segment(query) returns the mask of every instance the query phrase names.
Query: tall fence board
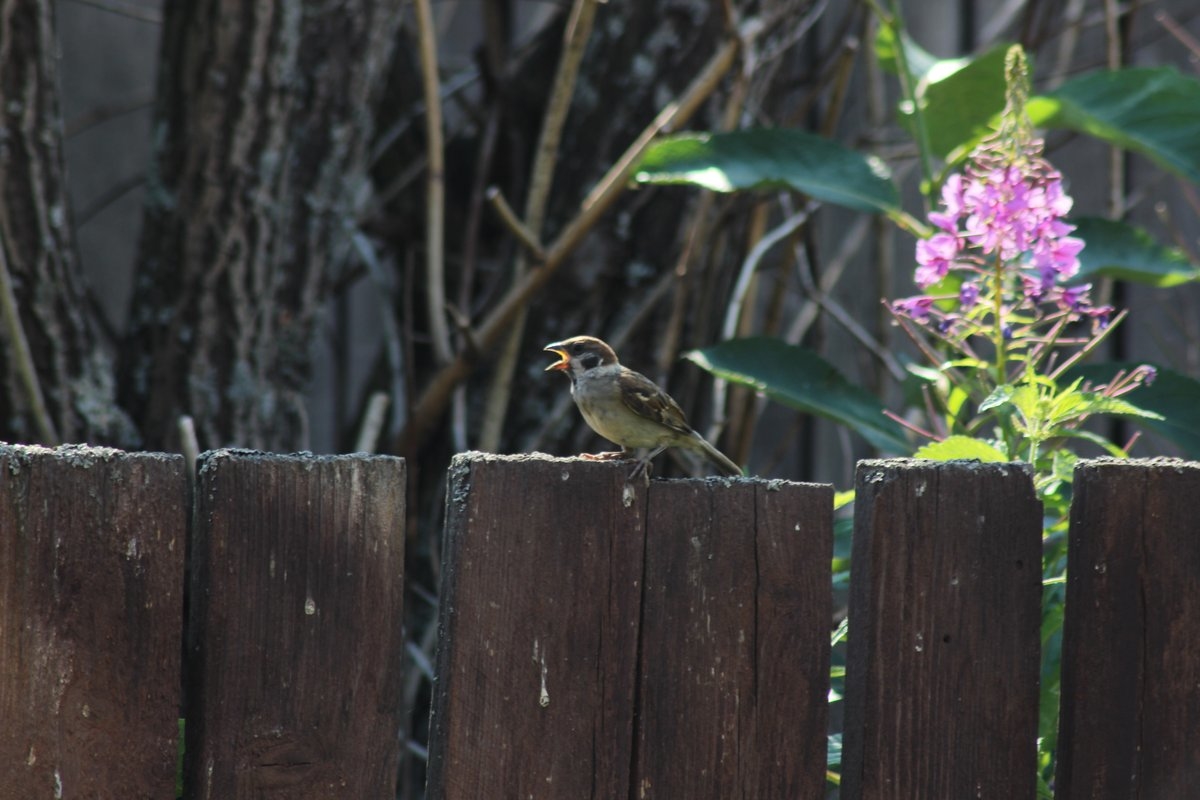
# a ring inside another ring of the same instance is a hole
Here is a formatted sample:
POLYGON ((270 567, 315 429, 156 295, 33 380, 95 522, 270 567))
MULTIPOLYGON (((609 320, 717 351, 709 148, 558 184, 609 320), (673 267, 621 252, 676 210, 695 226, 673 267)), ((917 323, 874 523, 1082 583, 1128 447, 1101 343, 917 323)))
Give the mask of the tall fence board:
POLYGON ((400 726, 405 498, 404 461, 392 457, 273 455, 244 451, 216 451, 201 457, 192 550, 192 583, 189 639, 186 788, 188 797, 229 799, 280 796, 291 798, 384 798, 394 791, 398 759, 397 732, 400 726))
POLYGON ((823 787, 828 641, 831 489, 778 482, 716 480, 624 485, 629 466, 537 457, 508 458, 465 453, 454 461, 448 504, 436 683, 431 722, 429 797, 649 798, 754 796, 759 798, 804 796, 823 787))
POLYGON ((637 489, 628 506, 621 501, 624 472, 611 464, 465 454, 456 456, 451 467, 443 557, 436 681, 431 718, 428 794, 429 798, 529 797, 621 797, 628 791, 645 527, 645 489, 637 489))
POLYGON ((1029 474, 1020 465, 899 460, 861 462, 857 472, 844 735, 842 798, 1031 798, 1035 796, 1040 629, 1042 519, 1029 474))
POLYGON ((7 798, 165 798, 174 796, 179 704, 180 630, 187 512, 184 458, 159 454, 127 454, 101 448, 0 446, 0 796, 7 798))
POLYGON ((1061 720, 1057 789, 1066 798, 1143 798, 1147 800, 1200 797, 1200 512, 1200 464, 1175 461, 1121 461, 1105 459, 1080 463, 1076 469, 1068 557, 1067 614, 1064 626, 1061 720))
POLYGON ((820 798, 824 786, 832 599, 829 570, 832 553, 832 487, 758 481, 689 480, 652 483, 647 500, 645 579, 642 606, 640 685, 634 799, 820 798))

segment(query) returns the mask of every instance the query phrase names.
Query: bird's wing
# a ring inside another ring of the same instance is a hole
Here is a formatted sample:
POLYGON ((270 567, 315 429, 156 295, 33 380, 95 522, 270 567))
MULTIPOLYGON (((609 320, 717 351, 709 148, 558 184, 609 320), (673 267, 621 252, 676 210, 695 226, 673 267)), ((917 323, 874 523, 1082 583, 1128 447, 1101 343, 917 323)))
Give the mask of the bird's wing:
POLYGON ((643 375, 632 370, 622 369, 619 379, 621 397, 626 406, 641 417, 653 420, 667 427, 684 434, 691 434, 692 430, 682 410, 676 402, 652 381, 643 375))

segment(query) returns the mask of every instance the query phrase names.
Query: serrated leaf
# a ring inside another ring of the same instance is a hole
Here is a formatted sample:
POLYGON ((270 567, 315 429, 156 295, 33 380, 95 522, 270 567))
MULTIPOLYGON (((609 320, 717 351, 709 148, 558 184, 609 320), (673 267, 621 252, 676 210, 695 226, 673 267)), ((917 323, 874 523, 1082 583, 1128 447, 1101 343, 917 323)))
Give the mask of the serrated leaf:
MULTIPOLYGON (((1140 386, 1124 395, 1123 399, 1141 409, 1162 415, 1162 419, 1138 419, 1137 425, 1154 432, 1176 445, 1190 458, 1200 459, 1200 382, 1174 370, 1159 368, 1153 384, 1140 386)), ((1083 377, 1094 384, 1107 382, 1120 371, 1130 372, 1145 362, 1087 364, 1073 370, 1071 374, 1083 377)))
POLYGON ((914 453, 914 457, 943 461, 961 459, 973 459, 985 462, 1005 462, 1009 460, 1004 454, 993 446, 983 441, 971 437, 958 435, 948 437, 941 441, 928 444, 920 448, 914 453))
POLYGON ((688 133, 665 137, 651 145, 634 173, 636 182, 652 184, 690 184, 721 192, 765 188, 790 188, 826 202, 865 212, 890 213, 899 211, 898 194, 887 167, 879 159, 861 154, 829 139, 800 130, 763 128, 723 133, 688 133))
POLYGON ((1105 70, 1087 73, 1064 83, 1057 90, 1029 100, 1028 111, 1035 125, 1076 130, 1145 155, 1166 169, 1194 183, 1200 183, 1200 83, 1170 67, 1105 70))
POLYGON ((884 453, 907 454, 912 449, 901 426, 883 413, 882 403, 868 392, 850 383, 830 364, 811 351, 769 337, 753 337, 726 341, 708 348, 688 352, 685 357, 719 377, 754 389, 783 404, 844 424, 884 453))
POLYGON ((1012 401, 1016 388, 1008 384, 1004 384, 995 388, 979 405, 978 410, 981 413, 1003 405, 1012 401))
POLYGON ((1073 235, 1085 240, 1086 245, 1080 253, 1080 270, 1072 282, 1076 283, 1096 277, 1105 277, 1136 282, 1146 285, 1163 288, 1200 280, 1200 267, 1190 262, 1187 255, 1179 248, 1162 245, 1143 229, 1127 223, 1092 217, 1083 217, 1070 220, 1077 227, 1073 235))
POLYGON ((1134 418, 1159 420, 1163 419, 1162 415, 1150 410, 1141 408, 1123 398, 1106 397, 1096 393, 1081 393, 1081 401, 1076 407, 1068 409, 1063 415, 1064 418, 1082 413, 1093 414, 1102 414, 1134 418))

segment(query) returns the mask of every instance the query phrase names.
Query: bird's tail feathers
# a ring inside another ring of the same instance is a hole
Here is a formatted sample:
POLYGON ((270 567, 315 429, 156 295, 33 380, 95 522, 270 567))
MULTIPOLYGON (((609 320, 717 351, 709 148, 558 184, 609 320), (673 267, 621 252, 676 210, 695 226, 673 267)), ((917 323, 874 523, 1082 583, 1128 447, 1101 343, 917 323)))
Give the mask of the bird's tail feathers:
POLYGON ((702 452, 711 462, 719 467, 725 475, 739 477, 744 474, 742 469, 729 458, 702 437, 696 434, 696 438, 702 452))

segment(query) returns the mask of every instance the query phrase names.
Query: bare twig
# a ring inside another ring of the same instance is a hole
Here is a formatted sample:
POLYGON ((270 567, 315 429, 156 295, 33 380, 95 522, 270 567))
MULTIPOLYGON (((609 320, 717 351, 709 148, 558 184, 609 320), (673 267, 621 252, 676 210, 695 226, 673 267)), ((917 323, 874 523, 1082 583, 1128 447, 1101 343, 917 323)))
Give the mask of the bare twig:
POLYGON ((193 478, 195 469, 200 455, 200 448, 193 418, 189 415, 181 415, 177 422, 177 431, 179 436, 181 453, 184 455, 190 482, 193 478))
MULTIPOLYGON (((552 87, 531 170, 529 190, 527 194, 523 228, 537 241, 544 223, 546 205, 557 160, 557 152, 587 41, 591 33, 598 0, 575 0, 564 34, 564 47, 552 87)), ((516 315, 496 363, 481 426, 480 448, 486 452, 497 449, 508 407, 526 321, 526 311, 523 305, 516 315)), ((529 261, 525 251, 519 251, 514 264, 514 280, 519 280, 529 270, 529 261)))
POLYGON ((391 394, 398 399, 397 406, 403 407, 406 394, 404 375, 404 366, 405 358, 401 328, 396 316, 394 301, 394 291, 381 263, 377 251, 369 237, 360 230, 351 234, 351 241, 367 270, 368 276, 378 289, 374 294, 377 299, 382 322, 385 352, 390 373, 391 394))
POLYGON ((0 239, 0 318, 10 346, 14 369, 25 391, 37 432, 41 444, 54 445, 60 442, 58 432, 46 404, 29 343, 20 321, 19 310, 7 259, 7 243, 0 239))
POLYGON ((776 244, 788 237, 808 220, 813 210, 819 205, 810 200, 803 208, 766 233, 754 246, 744 260, 733 289, 732 296, 728 304, 721 334, 722 339, 731 339, 737 334, 738 320, 745 302, 746 293, 751 279, 766 253, 776 244))
POLYGON ((436 363, 445 364, 451 360, 452 352, 448 328, 445 317, 444 240, 444 162, 441 102, 436 47, 436 34, 434 29, 430 0, 414 0, 414 8, 419 36, 424 98, 426 105, 426 134, 428 165, 427 176, 426 223, 426 292, 432 345, 436 363))
POLYGON ((1161 25, 1186 48, 1190 51, 1193 59, 1200 59, 1200 40, 1194 37, 1177 21, 1167 11, 1159 10, 1154 15, 1154 20, 1161 25))
POLYGON ((75 214, 76 228, 80 228, 89 223, 98 215, 130 192, 142 187, 146 179, 144 173, 139 173, 120 180, 110 185, 97 197, 86 206, 80 207, 75 214))
POLYGON ((369 397, 363 416, 362 421, 355 445, 354 451, 362 453, 374 453, 381 433, 386 421, 386 413, 391 400, 386 392, 376 391, 369 397))
MULTIPOLYGON (((495 345, 519 310, 550 278, 625 189, 641 157, 656 136, 684 123, 711 93, 734 63, 741 44, 741 39, 732 38, 720 47, 678 100, 668 104, 637 138, 584 199, 576 216, 562 231, 547 250, 545 261, 516 282, 477 328, 477 340, 482 351, 495 345)), ((473 360, 461 354, 434 375, 413 407, 405 428, 401 431, 396 449, 400 452, 409 452, 426 435, 445 409, 453 388, 470 374, 474 367, 473 360)), ((749 38, 761 30, 756 21, 743 26, 742 37, 749 38)))
POLYGON ((154 24, 162 24, 163 20, 162 11, 146 8, 130 2, 121 2, 121 0, 73 0, 77 4, 91 7, 117 15, 143 22, 154 24))
POLYGON ((893 354, 885 348, 842 306, 831 298, 827 292, 815 282, 806 254, 797 247, 796 263, 802 286, 823 311, 836 321, 855 339, 878 359, 889 371, 895 380, 902 381, 906 372, 893 354))
POLYGON ((533 257, 537 261, 545 261, 545 251, 537 235, 518 218, 498 187, 492 186, 486 191, 486 199, 495 212, 499 220, 505 225, 518 241, 533 257))

